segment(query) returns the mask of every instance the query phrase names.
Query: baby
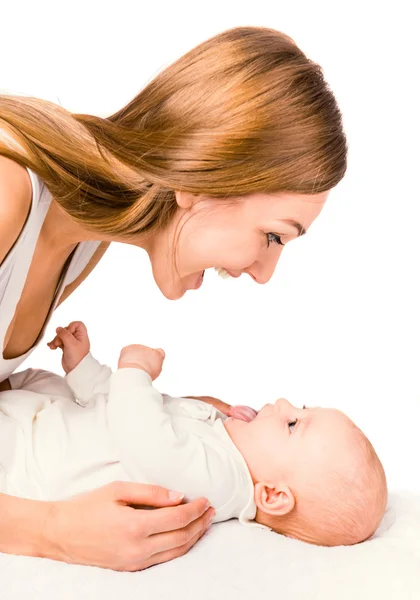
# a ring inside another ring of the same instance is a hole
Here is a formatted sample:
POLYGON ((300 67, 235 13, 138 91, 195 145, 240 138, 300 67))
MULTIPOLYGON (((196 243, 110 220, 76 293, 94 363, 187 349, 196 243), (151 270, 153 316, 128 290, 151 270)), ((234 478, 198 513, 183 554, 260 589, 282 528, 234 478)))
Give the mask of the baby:
POLYGON ((161 372, 164 356, 163 350, 134 345, 125 347, 121 352, 116 373, 92 358, 86 327, 80 322, 73 322, 66 328, 57 328, 57 337, 48 345, 53 349, 61 347, 66 378, 48 372, 30 369, 10 376, 11 390, 0 393, 0 492, 33 499, 58 500, 118 480, 150 483, 185 492, 185 500, 206 496, 216 511, 215 522, 236 518, 243 524, 269 528, 284 535, 319 545, 351 545, 367 539, 374 533, 384 515, 387 499, 387 486, 383 468, 371 444, 351 420, 337 410, 318 408, 296 408, 284 399, 266 405, 257 413, 238 414, 239 418, 227 417, 212 405, 198 400, 161 395, 151 383, 161 372))

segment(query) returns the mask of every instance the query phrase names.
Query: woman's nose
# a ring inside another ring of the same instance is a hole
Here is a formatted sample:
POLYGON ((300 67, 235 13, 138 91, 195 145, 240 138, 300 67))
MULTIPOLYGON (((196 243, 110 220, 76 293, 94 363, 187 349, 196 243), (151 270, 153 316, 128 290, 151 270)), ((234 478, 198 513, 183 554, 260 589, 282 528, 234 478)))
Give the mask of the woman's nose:
POLYGON ((264 284, 268 282, 274 274, 278 261, 280 257, 280 253, 275 253, 273 252, 272 256, 257 260, 249 267, 244 271, 247 273, 259 284, 264 284))

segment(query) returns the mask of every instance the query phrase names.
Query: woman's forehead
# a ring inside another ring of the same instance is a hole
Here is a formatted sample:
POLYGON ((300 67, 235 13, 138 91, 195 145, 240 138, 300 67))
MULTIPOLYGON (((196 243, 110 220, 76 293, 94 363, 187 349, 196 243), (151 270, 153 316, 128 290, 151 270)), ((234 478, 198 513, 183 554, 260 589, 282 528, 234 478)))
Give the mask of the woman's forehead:
POLYGON ((285 193, 275 195, 271 194, 257 194, 243 198, 240 201, 237 205, 238 214, 242 214, 253 219, 257 218, 283 221, 283 223, 296 228, 301 236, 305 233, 307 228, 315 217, 319 214, 324 205, 328 196, 328 192, 323 192, 322 194, 312 195, 285 193))

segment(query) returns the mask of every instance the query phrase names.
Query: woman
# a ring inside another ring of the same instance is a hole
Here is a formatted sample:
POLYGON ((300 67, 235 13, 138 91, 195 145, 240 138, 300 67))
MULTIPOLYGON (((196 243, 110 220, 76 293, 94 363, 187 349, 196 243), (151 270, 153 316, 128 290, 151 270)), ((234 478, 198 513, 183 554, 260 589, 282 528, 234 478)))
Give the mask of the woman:
MULTIPOLYGON (((156 283, 167 298, 178 299, 188 290, 200 287, 206 268, 223 268, 234 278, 246 273, 260 284, 270 280, 284 245, 304 233, 322 209, 330 190, 342 179, 346 168, 346 143, 339 110, 318 66, 307 59, 290 38, 274 30, 262 28, 237 28, 218 35, 195 48, 156 77, 131 103, 107 119, 86 115, 73 115, 51 103, 30 98, 0 96, 0 345, 0 379, 7 390, 7 379, 38 343, 54 308, 73 292, 97 264, 112 240, 132 244, 148 251, 156 283)), ((169 491, 140 484, 116 483, 63 502, 44 503, 0 495, 0 551, 50 557, 56 559, 123 570, 136 570, 180 556, 195 543, 211 520, 212 512, 203 498, 178 507, 181 498, 171 497, 169 491), (133 509, 136 504, 163 507, 153 511, 133 509)))

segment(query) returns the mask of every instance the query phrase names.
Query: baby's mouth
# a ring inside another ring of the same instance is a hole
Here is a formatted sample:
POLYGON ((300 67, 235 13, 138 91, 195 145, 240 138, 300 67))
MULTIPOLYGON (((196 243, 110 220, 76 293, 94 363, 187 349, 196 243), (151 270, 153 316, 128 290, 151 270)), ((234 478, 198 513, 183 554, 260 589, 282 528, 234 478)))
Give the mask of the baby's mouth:
POLYGON ((231 411, 231 417, 248 422, 253 421, 257 415, 257 411, 256 411, 250 407, 246 406, 239 405, 237 406, 232 406, 231 411))

